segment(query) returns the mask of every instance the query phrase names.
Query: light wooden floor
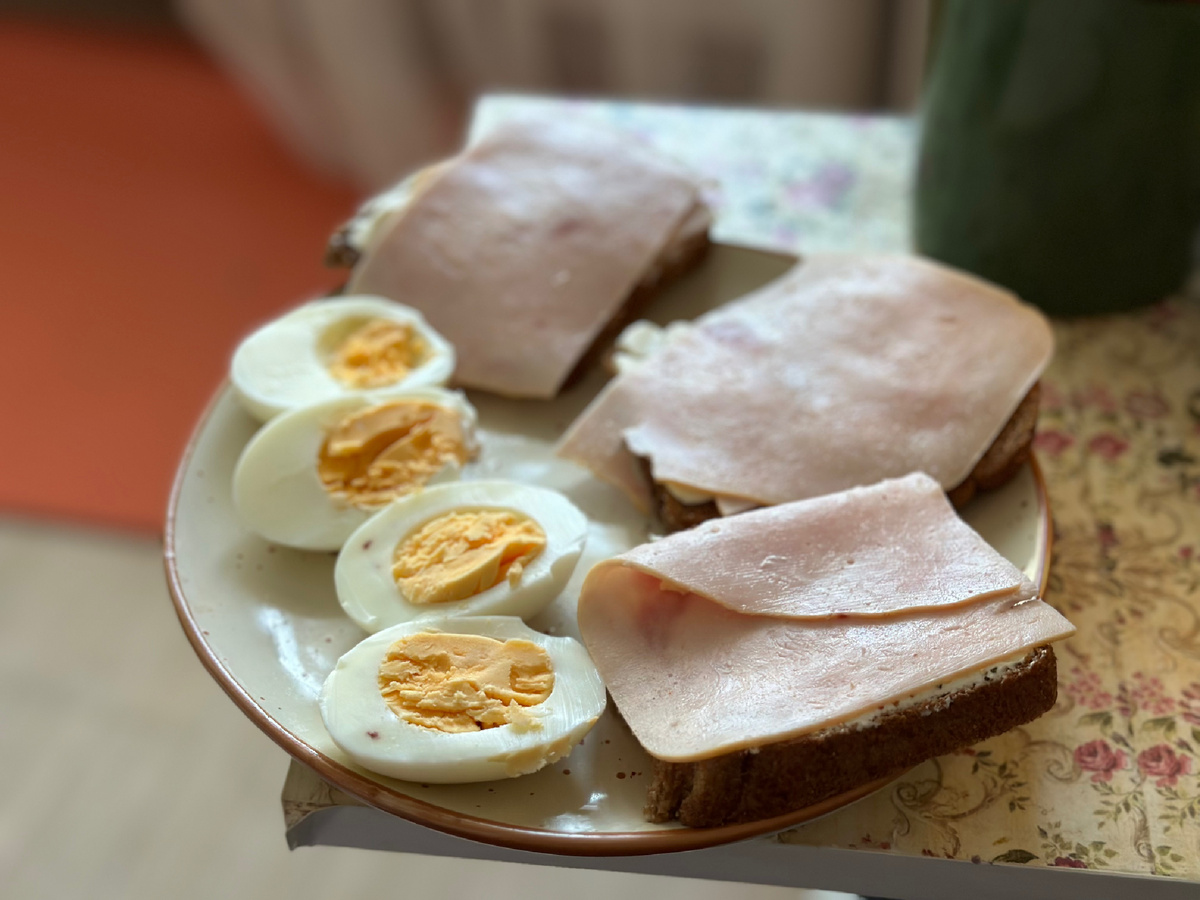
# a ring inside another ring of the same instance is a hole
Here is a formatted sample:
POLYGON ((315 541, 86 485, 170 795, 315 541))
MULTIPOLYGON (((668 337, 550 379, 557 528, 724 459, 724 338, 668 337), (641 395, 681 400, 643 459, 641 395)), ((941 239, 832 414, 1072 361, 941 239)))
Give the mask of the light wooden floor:
POLYGON ((504 900, 558 895, 580 900, 608 897, 704 900, 721 897, 829 900, 847 895, 324 848, 286 849, 278 799, 287 757, 240 714, 199 665, 178 626, 165 589, 157 540, 0 518, 0 895, 9 900, 32 898, 289 898, 392 896, 504 900))

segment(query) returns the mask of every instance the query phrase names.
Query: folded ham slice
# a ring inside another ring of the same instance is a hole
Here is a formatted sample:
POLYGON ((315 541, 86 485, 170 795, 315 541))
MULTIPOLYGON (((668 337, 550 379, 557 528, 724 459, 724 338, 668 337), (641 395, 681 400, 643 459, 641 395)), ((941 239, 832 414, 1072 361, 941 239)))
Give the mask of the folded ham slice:
POLYGON ((811 257, 764 289, 703 316, 671 336, 654 355, 615 378, 571 427, 559 450, 625 490, 640 508, 649 509, 652 494, 644 471, 647 460, 654 481, 715 496, 725 506, 775 504, 822 495, 918 470, 927 472, 949 490, 969 475, 1049 362, 1054 338, 1045 317, 1004 290, 923 259, 909 256, 824 255, 811 257))
POLYGON ((921 473, 864 488, 751 512, 676 534, 594 566, 584 583, 577 610, 581 634, 619 710, 645 749, 661 761, 693 761, 785 740, 865 717, 1072 634, 1072 625, 1038 597, 1036 587, 957 517, 937 482, 921 473))
POLYGON ((347 291, 382 295, 420 309, 434 328, 454 344, 458 354, 457 383, 515 397, 552 397, 663 252, 674 234, 696 210, 699 199, 697 183, 678 166, 641 147, 622 133, 571 122, 543 119, 506 123, 428 177, 407 199, 402 211, 387 218, 352 272, 347 291))

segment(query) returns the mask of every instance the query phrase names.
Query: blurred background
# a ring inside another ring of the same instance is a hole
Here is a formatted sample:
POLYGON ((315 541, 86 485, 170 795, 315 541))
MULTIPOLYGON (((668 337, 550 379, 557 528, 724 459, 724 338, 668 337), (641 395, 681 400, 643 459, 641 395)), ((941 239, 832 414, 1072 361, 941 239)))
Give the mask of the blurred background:
POLYGON ((734 4, 710 0, 413 0, 355 0, 349 3, 233 4, 217 0, 181 0, 182 19, 251 92, 287 139, 319 168, 377 189, 413 164, 442 155, 456 143, 473 97, 495 90, 720 104, 871 110, 909 110, 915 105, 923 66, 929 3, 919 0, 838 3, 833 0, 755 0, 734 4))

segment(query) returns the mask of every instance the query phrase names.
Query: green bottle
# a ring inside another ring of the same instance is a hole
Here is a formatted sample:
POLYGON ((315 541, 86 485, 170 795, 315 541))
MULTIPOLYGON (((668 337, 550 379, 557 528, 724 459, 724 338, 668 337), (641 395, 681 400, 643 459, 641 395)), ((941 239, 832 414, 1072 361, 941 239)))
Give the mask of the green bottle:
POLYGON ((1200 222, 1200 4, 1127 0, 946 0, 922 104, 922 129, 915 197, 915 240, 918 251, 1002 284, 1053 315, 1114 311, 1156 301, 1182 286, 1192 266, 1200 222))

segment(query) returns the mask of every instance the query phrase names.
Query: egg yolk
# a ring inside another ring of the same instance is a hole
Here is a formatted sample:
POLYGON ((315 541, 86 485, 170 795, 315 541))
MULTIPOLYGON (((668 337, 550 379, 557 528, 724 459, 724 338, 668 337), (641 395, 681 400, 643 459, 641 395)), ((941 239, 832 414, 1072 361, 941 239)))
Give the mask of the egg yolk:
POLYGON ((417 489, 451 462, 464 463, 469 456, 460 419, 454 411, 433 403, 405 401, 381 404, 355 413, 338 422, 329 432, 319 452, 318 473, 326 491, 363 509, 380 506, 417 489))
POLYGON ((398 543, 393 556, 393 574, 400 592, 409 603, 428 604, 464 600, 506 581, 516 585, 526 566, 546 548, 546 534, 537 522, 517 512, 504 510, 452 511, 427 523, 398 543))
POLYGON ((552 693, 555 678, 550 658, 544 649, 528 640, 512 639, 502 642, 485 636, 423 632, 396 640, 389 648, 379 668, 378 686, 386 704, 399 718, 412 724, 448 733, 472 732, 509 724, 524 726, 536 725, 536 720, 527 710, 544 702, 552 693))
POLYGON ((410 324, 387 319, 368 319, 337 344, 327 365, 329 373, 341 383, 351 388, 368 389, 392 385, 404 378, 427 358, 428 350, 425 343, 410 324))

